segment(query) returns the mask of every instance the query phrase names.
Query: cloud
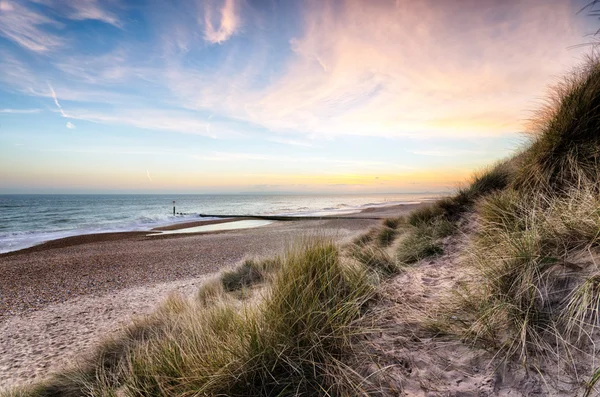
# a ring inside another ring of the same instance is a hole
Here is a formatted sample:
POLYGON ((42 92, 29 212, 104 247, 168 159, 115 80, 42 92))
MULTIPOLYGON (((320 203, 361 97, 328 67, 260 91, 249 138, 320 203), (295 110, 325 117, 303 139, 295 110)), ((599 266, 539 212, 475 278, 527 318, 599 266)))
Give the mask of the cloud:
POLYGON ((301 166, 307 163, 314 164, 314 163, 325 164, 329 167, 366 170, 370 169, 395 170, 411 170, 415 168, 397 163, 384 161, 367 161, 338 158, 320 157, 307 157, 303 156, 297 157, 291 157, 287 155, 277 155, 257 153, 241 152, 211 152, 203 155, 194 155, 193 157, 203 161, 219 162, 250 161, 262 161, 280 164, 297 164, 301 166))
POLYGON ((279 137, 273 137, 267 139, 268 141, 281 144, 308 148, 309 147, 315 147, 314 143, 309 141, 303 140, 290 139, 279 137))
POLYGON ((103 8, 94 0, 80 0, 67 2, 70 9, 68 13, 68 18, 75 20, 96 20, 101 21, 119 28, 123 27, 121 22, 115 14, 103 8))
POLYGON ((583 50, 567 50, 582 40, 583 28, 576 24, 576 10, 571 3, 558 0, 520 2, 516 1, 448 2, 399 0, 396 7, 393 2, 307 2, 303 17, 303 31, 290 40, 291 55, 280 65, 268 64, 269 54, 231 54, 218 70, 199 70, 172 63, 166 74, 169 87, 186 108, 207 109, 279 132, 289 131, 318 137, 348 135, 398 137, 456 137, 495 136, 524 130, 523 121, 531 115, 526 111, 535 107, 532 96, 541 94, 550 80, 564 71, 565 66, 574 64, 583 50), (278 70, 268 76, 261 74, 264 70, 278 70))
POLYGON ((45 26, 51 26, 55 28, 61 28, 62 24, 38 12, 19 3, 7 0, 0 0, 0 34, 8 39, 29 50, 36 52, 45 52, 65 46, 65 40, 43 28, 45 26))
POLYGON ((307 8, 304 34, 290 42, 295 53, 284 75, 267 89, 250 107, 258 122, 267 125, 272 129, 296 129, 327 134, 375 135, 394 136, 499 134, 521 129, 522 109, 528 106, 523 92, 539 93, 553 74, 558 72, 574 55, 566 50, 575 35, 570 4, 554 0, 551 7, 530 1, 524 8, 517 2, 508 2, 504 5, 487 1, 481 2, 476 11, 465 2, 440 7, 438 2, 401 1, 398 8, 384 2, 365 3, 346 1, 343 7, 324 6, 318 1, 307 8), (506 13, 505 20, 495 15, 506 13), (503 109, 490 114, 489 109, 503 109), (448 123, 447 118, 454 118, 454 123, 448 123))
POLYGON ((24 47, 44 53, 44 68, 38 68, 0 47, 0 82, 26 95, 52 97, 62 116, 106 124, 118 124, 148 129, 197 134, 216 138, 238 136, 246 130, 223 127, 223 119, 264 131, 262 139, 297 146, 313 146, 317 141, 348 135, 421 138, 498 136, 520 131, 530 114, 523 111, 537 107, 531 97, 541 94, 549 80, 577 61, 578 50, 568 51, 567 47, 581 42, 582 32, 575 22, 577 8, 572 3, 559 0, 540 1, 416 2, 406 0, 362 2, 341 0, 337 2, 306 1, 286 15, 284 7, 278 8, 277 20, 269 20, 269 7, 253 9, 242 0, 219 0, 172 5, 152 3, 141 12, 154 15, 150 27, 161 42, 116 41, 109 35, 106 42, 112 46, 106 53, 83 55, 77 51, 51 52, 71 42, 54 32, 62 28, 57 15, 70 19, 93 19, 123 28, 114 2, 34 0, 53 11, 43 16, 26 2, 0 1, 0 33, 24 47), (228 41, 244 28, 244 46, 208 46, 228 41), (272 36, 287 17, 295 23, 275 42, 272 36), (67 116, 54 89, 60 93, 60 101, 70 101, 67 116), (138 54, 154 53, 158 47, 164 52, 154 57, 143 57, 138 54), (218 122, 205 117, 214 112, 218 122), (73 110, 74 101, 82 102, 73 110))
POLYGON ((147 177, 149 180, 150 181, 152 182, 153 181, 150 175, 149 170, 146 171, 147 177))
POLYGON ((240 16, 238 11, 239 1, 233 0, 223 0, 223 6, 216 11, 212 1, 206 1, 204 11, 204 39, 209 42, 215 44, 220 44, 227 40, 236 33, 240 25, 240 16))
POLYGON ((69 41, 54 30, 63 28, 64 24, 50 15, 58 15, 73 20, 98 20, 122 28, 122 24, 116 15, 100 6, 96 0, 61 1, 47 0, 34 0, 35 3, 39 3, 48 8, 43 13, 31 4, 27 6, 25 1, 0 0, 0 35, 33 52, 45 53, 65 47, 69 41))
POLYGON ((48 83, 48 86, 50 90, 51 96, 53 99, 60 112, 63 117, 68 118, 67 114, 64 111, 58 100, 58 98, 54 89, 50 83, 48 83))
POLYGON ((80 120, 103 124, 108 124, 127 125, 150 130, 165 131, 205 136, 213 138, 233 138, 242 136, 241 133, 227 126, 213 126, 211 129, 207 128, 208 124, 204 118, 194 112, 175 110, 167 110, 156 108, 137 109, 125 108, 112 111, 98 111, 83 109, 70 109, 67 117, 71 119, 80 120))
POLYGON ((76 129, 76 127, 73 123, 69 122, 67 122, 66 125, 67 128, 70 129, 76 129))
POLYGON ((6 108, 4 109, 0 109, 0 113, 20 114, 29 114, 38 113, 42 111, 42 109, 14 109, 6 108))
POLYGON ((433 149, 418 150, 414 150, 408 151, 411 153, 424 156, 442 157, 475 156, 482 155, 486 155, 487 151, 467 150, 460 150, 452 148, 431 148, 433 149))

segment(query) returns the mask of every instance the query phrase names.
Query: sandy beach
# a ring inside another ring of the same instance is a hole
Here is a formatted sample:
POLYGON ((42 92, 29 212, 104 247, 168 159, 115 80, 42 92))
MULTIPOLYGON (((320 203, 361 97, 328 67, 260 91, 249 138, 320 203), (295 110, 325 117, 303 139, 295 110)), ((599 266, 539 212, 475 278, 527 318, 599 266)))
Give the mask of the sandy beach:
MULTIPOLYGON (((74 363, 77 357, 86 354, 100 340, 130 321, 132 316, 148 313, 162 300, 172 292, 191 293, 209 276, 246 258, 274 255, 283 251, 286 246, 302 235, 317 233, 333 236, 341 242, 349 240, 380 222, 376 219, 361 219, 361 217, 382 218, 397 216, 407 213, 419 205, 402 205, 369 209, 344 219, 281 221, 257 228, 197 234, 176 234, 148 237, 146 232, 112 233, 71 237, 46 243, 20 251, 0 255, 0 390, 40 379, 52 372, 74 363)), ((164 230, 208 224, 200 221, 175 225, 164 230)))

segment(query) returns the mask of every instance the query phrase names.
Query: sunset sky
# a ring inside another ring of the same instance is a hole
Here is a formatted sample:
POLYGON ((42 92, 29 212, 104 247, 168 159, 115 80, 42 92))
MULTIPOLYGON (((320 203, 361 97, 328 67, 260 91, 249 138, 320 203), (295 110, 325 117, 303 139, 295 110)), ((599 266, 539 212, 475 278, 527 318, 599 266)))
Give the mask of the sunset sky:
POLYGON ((580 11, 588 1, 550 0, 526 1, 408 0, 386 1, 216 1, 32 0, 0 0, 0 193, 140 193, 333 192, 340 193, 449 191, 475 170, 511 154, 525 140, 522 134, 534 110, 540 107, 549 85, 582 60, 590 34, 598 29, 598 21, 580 11))

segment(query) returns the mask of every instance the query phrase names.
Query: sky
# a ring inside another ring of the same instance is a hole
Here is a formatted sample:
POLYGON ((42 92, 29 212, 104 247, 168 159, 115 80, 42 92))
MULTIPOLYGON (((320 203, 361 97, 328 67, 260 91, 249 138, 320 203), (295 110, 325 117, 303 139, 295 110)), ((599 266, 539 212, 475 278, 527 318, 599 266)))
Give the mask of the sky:
POLYGON ((247 192, 358 193, 444 192, 455 188, 475 171, 509 156, 525 143, 527 126, 552 85, 581 62, 599 22, 581 11, 587 0, 424 0, 272 1, 228 0, 183 1, 65 0, 0 0, 0 193, 232 193, 247 192))

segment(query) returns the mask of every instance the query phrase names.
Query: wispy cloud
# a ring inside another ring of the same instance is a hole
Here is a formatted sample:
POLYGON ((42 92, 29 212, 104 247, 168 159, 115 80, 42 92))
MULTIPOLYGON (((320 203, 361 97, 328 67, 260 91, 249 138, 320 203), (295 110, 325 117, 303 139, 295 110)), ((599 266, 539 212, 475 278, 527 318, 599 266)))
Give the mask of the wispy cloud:
POLYGON ((266 139, 271 142, 301 147, 306 147, 306 148, 315 146, 314 142, 308 141, 306 140, 290 139, 279 137, 274 137, 266 139))
POLYGON ((6 108, 4 109, 0 109, 0 113, 20 114, 29 114, 38 113, 42 111, 42 109, 14 109, 6 108))
POLYGON ((0 34, 8 39, 29 50, 36 52, 44 52, 62 47, 65 43, 64 39, 56 35, 51 33, 43 27, 50 26, 57 28, 62 27, 62 24, 24 5, 20 2, 16 2, 8 0, 0 0, 0 34))
POLYGON ((241 2, 234 0, 224 0, 218 2, 222 3, 222 7, 217 9, 212 1, 206 1, 204 11, 204 39, 209 42, 215 44, 219 44, 227 40, 236 33, 240 26, 240 16, 238 7, 241 2))
POLYGON ((133 126, 138 128, 161 131, 166 131, 205 136, 213 138, 233 138, 242 136, 243 134, 225 126, 215 126, 208 128, 208 124, 204 117, 196 115, 192 112, 175 110, 170 111, 157 108, 135 109, 125 108, 112 111, 96 111, 84 109, 70 109, 67 117, 71 119, 88 121, 103 124, 113 124, 133 126))
POLYGON ((74 1, 67 2, 68 6, 70 9, 68 13, 68 18, 75 20, 96 20, 101 21, 119 28, 122 28, 122 23, 116 15, 102 7, 96 0, 80 0, 74 1))
POLYGON ((452 148, 434 148, 430 149, 418 150, 414 150, 408 151, 411 153, 424 156, 441 157, 473 156, 484 155, 487 153, 485 151, 467 150, 463 150, 452 148))
POLYGON ((60 112, 63 117, 67 118, 69 117, 64 111, 58 100, 58 98, 54 89, 50 83, 48 83, 48 86, 50 90, 51 95, 56 105, 60 112))
POLYGON ((260 161, 271 162, 281 164, 297 164, 301 165, 307 163, 327 164, 329 167, 365 169, 400 170, 412 170, 414 167, 397 163, 384 161, 366 161, 362 160, 333 158, 312 156, 306 157, 302 156, 294 157, 283 155, 278 155, 244 152, 212 152, 204 154, 192 156, 200 160, 214 162, 254 161, 260 161))
POLYGON ((469 19, 469 26, 464 26, 462 17, 447 18, 449 5, 440 7, 436 2, 401 1, 398 9, 385 2, 373 2, 366 6, 360 2, 347 1, 339 8, 316 2, 307 8, 304 34, 291 42, 291 48, 296 54, 282 78, 267 88, 258 100, 251 102, 252 114, 272 129, 295 129, 330 134, 401 136, 438 135, 491 135, 521 130, 522 109, 527 107, 527 98, 521 92, 540 92, 554 72, 558 73, 573 56, 566 49, 577 34, 566 35, 574 30, 572 13, 568 2, 530 3, 523 7, 517 2, 496 3, 483 0, 475 14, 468 3, 452 4, 452 12, 469 19), (513 20, 506 21, 496 17, 501 10, 513 20), (490 109, 504 109, 493 114, 481 115, 490 109), (444 121, 451 117, 456 121, 452 126, 444 121))
POLYGON ((67 122, 66 125, 67 128, 70 129, 76 129, 76 127, 73 123, 69 122, 67 122))
POLYGON ((43 53, 62 48, 66 46, 68 42, 67 38, 56 33, 56 29, 62 29, 65 25, 55 17, 60 16, 73 20, 98 20, 117 27, 122 28, 122 23, 116 15, 103 7, 95 0, 82 0, 65 2, 52 0, 36 0, 31 2, 8 0, 0 0, 0 35, 31 51, 43 53), (39 3, 47 8, 43 12, 32 3, 39 3), (52 13, 47 12, 50 9, 52 13))
POLYGON ((148 171, 147 169, 146 174, 148 179, 151 183, 153 181, 150 175, 149 169, 148 171))

